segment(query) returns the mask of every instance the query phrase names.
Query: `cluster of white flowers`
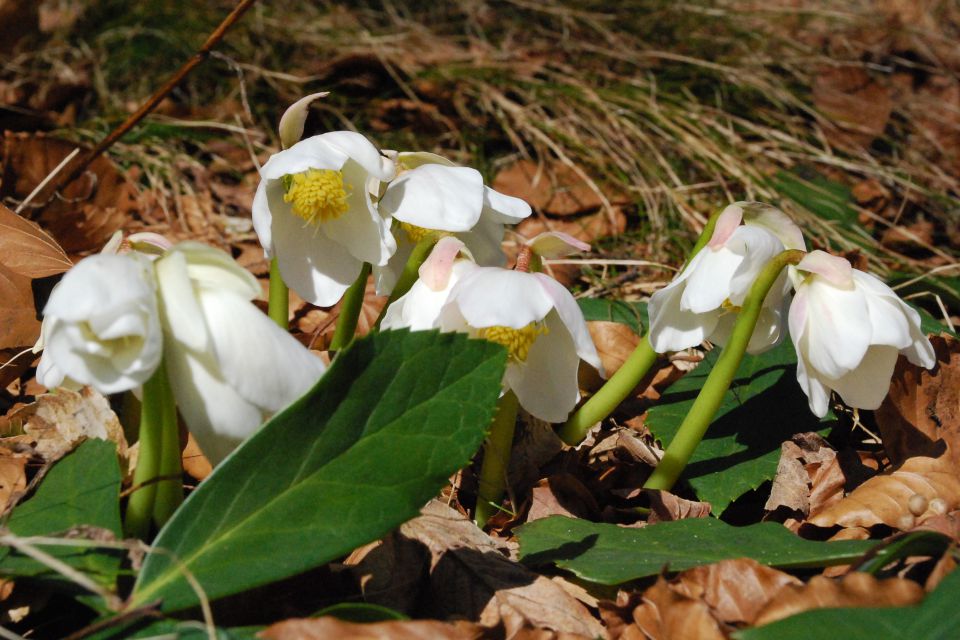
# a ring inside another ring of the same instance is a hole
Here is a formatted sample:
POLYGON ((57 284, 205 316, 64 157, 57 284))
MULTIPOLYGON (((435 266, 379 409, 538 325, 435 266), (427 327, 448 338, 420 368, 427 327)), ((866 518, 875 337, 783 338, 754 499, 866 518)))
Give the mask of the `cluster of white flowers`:
POLYGON ((170 246, 163 238, 131 236, 126 245, 147 250, 116 253, 116 242, 106 252, 83 259, 68 272, 52 292, 45 307, 40 344, 44 349, 37 371, 38 381, 49 388, 89 385, 106 394, 137 389, 153 375, 163 358, 179 411, 207 457, 216 465, 270 415, 303 394, 322 375, 325 365, 285 331, 281 330, 250 302, 261 293, 257 280, 224 252, 192 241, 170 246))
MULTIPOLYGON (((920 329, 920 315, 897 297, 896 293, 874 276, 852 268, 846 259, 815 250, 783 273, 765 298, 762 311, 747 351, 758 354, 780 344, 788 330, 798 355, 797 379, 809 399, 810 408, 819 417, 827 415, 830 391, 836 391, 848 406, 876 410, 885 398, 899 353, 905 355, 912 363, 930 369, 936 364, 933 347, 920 329)), ((698 345, 705 339, 723 346, 729 337, 739 309, 764 264, 785 249, 806 250, 801 230, 784 214, 771 206, 753 202, 733 203, 721 213, 710 241, 669 285, 652 296, 649 306, 651 344, 657 352, 677 351, 698 345)))

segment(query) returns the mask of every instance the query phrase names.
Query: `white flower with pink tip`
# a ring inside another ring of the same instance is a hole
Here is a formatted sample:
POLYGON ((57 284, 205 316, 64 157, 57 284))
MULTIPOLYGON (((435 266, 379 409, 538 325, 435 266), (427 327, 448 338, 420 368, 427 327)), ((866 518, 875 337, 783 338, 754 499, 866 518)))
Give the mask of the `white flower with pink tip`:
POLYGON ((796 267, 799 281, 789 312, 790 333, 798 356, 797 379, 808 397, 811 410, 820 418, 828 412, 830 390, 836 391, 848 406, 863 409, 877 409, 887 394, 898 356, 904 354, 911 363, 930 369, 936 364, 933 347, 920 328, 920 315, 900 299, 888 286, 872 275, 852 268, 847 260, 818 250, 806 255, 796 267))

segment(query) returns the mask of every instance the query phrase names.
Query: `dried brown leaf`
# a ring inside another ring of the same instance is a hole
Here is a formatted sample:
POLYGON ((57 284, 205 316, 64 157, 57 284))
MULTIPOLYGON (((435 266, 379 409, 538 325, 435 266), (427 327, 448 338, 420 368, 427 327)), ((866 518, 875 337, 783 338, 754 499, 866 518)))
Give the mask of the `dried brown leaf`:
MULTIPOLYGON (((845 527, 868 527, 881 524, 900 529, 912 529, 918 515, 911 512, 910 500, 916 495, 921 496, 926 505, 938 498, 944 501, 946 510, 953 510, 960 506, 960 481, 955 466, 945 455, 939 458, 918 457, 910 458, 897 470, 873 477, 861 485, 842 500, 811 516, 809 523, 822 527, 831 527, 837 525, 845 527)), ((934 515, 927 507, 926 514, 934 515)))
POLYGON ((532 490, 531 506, 527 516, 527 522, 555 515, 562 515, 575 518, 594 519, 598 518, 600 512, 599 507, 595 499, 588 489, 573 475, 568 473, 560 473, 541 480, 532 490))
POLYGON ((766 511, 773 511, 781 507, 798 512, 804 517, 842 499, 846 479, 838 461, 837 454, 822 437, 815 433, 796 434, 792 439, 781 444, 781 456, 769 499, 765 505, 766 511))
POLYGON ((893 110, 893 104, 891 90, 875 81, 863 68, 852 66, 825 67, 815 76, 812 88, 814 105, 840 128, 834 137, 839 144, 851 142, 860 145, 867 145, 875 138, 882 135, 893 110))
POLYGON ((726 637, 719 621, 715 618, 706 602, 699 598, 691 597, 673 588, 667 580, 660 577, 655 585, 647 589, 643 595, 643 602, 633 612, 633 625, 625 630, 621 638, 648 638, 652 640, 684 640, 694 638, 701 640, 720 640, 726 637))
POLYGON ((651 514, 648 520, 651 524, 656 522, 676 520, 688 518, 698 518, 707 517, 713 508, 709 503, 683 499, 667 491, 653 490, 644 490, 650 501, 651 514))
POLYGON ((349 622, 327 616, 313 619, 292 619, 276 623, 258 633, 258 637, 268 640, 471 640, 482 638, 484 630, 478 625, 462 621, 450 624, 434 620, 413 620, 370 623, 359 623, 349 622))
POLYGON ((38 226, 15 213, 0 203, 0 263, 12 272, 31 278, 39 278, 66 272, 73 264, 55 240, 38 226))
POLYGON ((544 213, 556 216, 566 216, 598 210, 604 204, 597 192, 569 167, 559 162, 536 163, 529 160, 519 160, 498 173, 492 185, 496 190, 525 200, 533 207, 544 213))
POLYGON ((911 457, 938 455, 942 446, 938 442, 941 438, 955 461, 960 460, 960 371, 960 340, 943 335, 929 338, 935 350, 937 366, 930 371, 909 363, 904 357, 898 361, 887 398, 875 413, 878 427, 888 456, 895 465, 911 457))
MULTIPOLYGON (((601 359, 602 364, 608 378, 618 370, 632 353, 641 339, 631 328, 622 323, 603 321, 588 321, 587 326, 601 359)), ((600 389, 604 381, 593 367, 581 367, 583 373, 580 377, 581 387, 590 390, 600 389)))
POLYGON ((806 585, 789 585, 782 589, 777 595, 759 614, 752 624, 759 626, 788 617, 804 611, 820 608, 905 606, 917 603, 923 598, 923 589, 915 582, 900 578, 892 578, 880 580, 867 573, 853 572, 837 580, 815 575, 806 585))
POLYGON ((531 216, 519 224, 516 229, 517 233, 526 238, 532 238, 541 233, 548 231, 554 231, 566 233, 589 244, 599 238, 620 234, 626 229, 626 216, 620 207, 614 207, 612 214, 604 211, 562 219, 550 219, 543 216, 531 216))
POLYGON ((26 481, 25 466, 28 461, 28 456, 17 455, 4 448, 0 448, 0 513, 5 512, 9 505, 14 502, 22 495, 26 488, 26 481))

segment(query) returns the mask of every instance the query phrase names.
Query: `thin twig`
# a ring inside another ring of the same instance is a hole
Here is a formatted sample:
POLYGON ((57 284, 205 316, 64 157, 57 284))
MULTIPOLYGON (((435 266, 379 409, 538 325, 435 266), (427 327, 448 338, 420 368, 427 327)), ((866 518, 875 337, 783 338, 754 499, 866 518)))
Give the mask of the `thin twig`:
POLYGON ((14 213, 19 214, 43 189, 52 180, 59 174, 61 170, 79 154, 81 148, 76 148, 57 165, 16 207, 14 213))
POLYGON ((74 168, 62 178, 55 182, 54 192, 77 179, 92 162, 134 127, 145 117, 186 78, 189 73, 209 56, 213 48, 222 40, 226 33, 257 0, 241 0, 210 35, 197 52, 186 62, 145 102, 121 124, 113 130, 91 150, 84 155, 74 168))

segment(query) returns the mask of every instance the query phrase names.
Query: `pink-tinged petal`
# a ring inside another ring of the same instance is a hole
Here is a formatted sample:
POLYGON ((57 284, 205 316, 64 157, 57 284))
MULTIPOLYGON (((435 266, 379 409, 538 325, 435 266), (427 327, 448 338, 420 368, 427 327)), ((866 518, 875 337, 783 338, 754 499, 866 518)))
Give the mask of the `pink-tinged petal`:
MULTIPOLYGON (((422 281, 417 281, 406 294, 398 299, 389 306, 380 328, 387 329, 408 328, 412 330, 425 330, 441 327, 441 312, 449 298, 451 289, 457 281, 478 267, 468 260, 458 260, 452 267, 446 288, 439 290, 432 290, 422 281)), ((460 315, 454 325, 444 328, 448 331, 470 331, 460 315)))
POLYGON ((174 246, 172 242, 164 236, 160 234, 151 232, 140 232, 129 235, 126 240, 126 243, 131 249, 145 254, 160 255, 169 250, 174 246))
POLYGON ((483 190, 484 194, 483 215, 504 224, 516 224, 529 216, 532 211, 530 205, 524 200, 504 194, 485 186, 483 190))
POLYGON ((396 167, 393 161, 383 156, 371 142, 361 134, 350 131, 335 131, 322 134, 318 137, 325 143, 345 154, 364 169, 370 175, 382 181, 390 181, 396 176, 396 167))
POLYGON ((224 378, 241 396, 261 409, 273 413, 283 408, 308 390, 323 374, 325 367, 322 362, 287 332, 281 329, 255 306, 247 300, 228 291, 207 290, 200 293, 200 302, 209 326, 216 328, 212 331, 213 347, 224 378))
POLYGON ((732 293, 730 288, 732 279, 743 260, 743 256, 725 248, 714 250, 706 247, 695 257, 696 268, 691 267, 681 299, 681 308, 692 313, 701 314, 719 309, 732 293))
POLYGON ((324 222, 319 225, 320 231, 333 241, 344 246, 349 253, 362 262, 367 262, 377 265, 385 265, 396 249, 396 241, 390 230, 391 222, 379 214, 363 187, 364 176, 363 171, 357 164, 352 161, 343 166, 344 183, 353 187, 348 196, 348 211, 338 218, 324 222))
POLYGON ((694 314, 681 308, 683 288, 676 279, 672 284, 654 293, 651 297, 648 307, 648 314, 650 323, 649 336, 652 346, 657 353, 664 353, 686 349, 701 344, 706 337, 714 332, 721 314, 716 311, 704 314, 694 314))
POLYGON ((797 269, 818 275, 837 288, 851 289, 855 286, 852 275, 853 269, 848 261, 840 257, 832 255, 820 250, 814 250, 808 254, 796 265, 797 269))
POLYGON ((806 356, 809 365, 823 376, 833 379, 838 378, 858 367, 870 344, 871 336, 871 326, 864 293, 858 289, 847 290, 838 288, 816 276, 801 287, 806 290, 806 320, 803 332, 807 342, 806 356))
POLYGON ((260 171, 261 180, 278 180, 284 176, 300 173, 312 169, 340 170, 350 158, 349 154, 337 147, 324 140, 322 135, 317 135, 298 142, 288 149, 273 154, 260 171))
POLYGON ((342 245, 329 239, 313 227, 304 225, 300 219, 292 215, 274 217, 272 228, 273 239, 281 274, 285 283, 307 301, 318 306, 327 307, 334 305, 359 275, 363 262, 357 259, 342 245))
POLYGON ((714 230, 707 247, 715 250, 724 246, 737 228, 739 227, 743 217, 743 209, 736 203, 727 206, 718 217, 714 230))
POLYGON ((606 377, 600 358, 586 324, 583 314, 576 301, 567 289, 555 280, 542 273, 536 273, 535 276, 553 301, 554 307, 574 342, 578 356, 597 370, 601 377, 606 377))
MULTIPOLYGON (((726 250, 741 256, 742 260, 735 270, 730 279, 729 288, 730 293, 729 298, 734 305, 742 305, 759 274, 767 264, 772 259, 783 251, 783 246, 779 239, 767 230, 757 227, 742 226, 736 230, 727 243, 726 250)), ((785 276, 772 288, 768 298, 776 292, 784 291, 785 276)))
POLYGON ((303 134, 305 122, 308 116, 310 104, 317 99, 327 97, 330 92, 317 92, 304 97, 294 103, 285 111, 280 120, 278 128, 281 144, 284 149, 291 147, 299 141, 303 134))
POLYGON ((434 291, 439 291, 447 288, 454 262, 465 244, 454 237, 443 237, 436 244, 428 257, 420 267, 418 271, 420 280, 429 288, 434 291))
POLYGON ((403 173, 389 184, 379 205, 381 210, 401 221, 423 228, 454 232, 467 231, 475 226, 480 217, 483 206, 483 183, 481 174, 474 169, 463 167, 451 167, 435 164, 425 164, 403 173))
POLYGON ((860 366, 841 377, 829 381, 829 386, 835 390, 847 405, 855 408, 871 410, 878 408, 889 391, 890 383, 898 356, 898 350, 894 347, 877 345, 869 348, 861 362, 860 366))
POLYGON ((738 202, 744 212, 744 221, 746 225, 757 226, 767 229, 779 239, 786 249, 806 251, 806 244, 801 230, 788 215, 779 209, 769 204, 758 202, 738 202))
POLYGON ((210 343, 210 337, 189 274, 186 253, 174 251, 169 253, 155 262, 155 267, 161 304, 161 316, 168 335, 192 350, 205 351, 210 343))
POLYGON ((547 333, 538 337, 531 347, 526 362, 509 364, 505 374, 505 386, 513 390, 523 408, 535 417, 549 422, 558 423, 565 421, 579 399, 579 392, 577 375, 580 358, 577 353, 573 338, 568 334, 566 324, 555 311, 546 316, 547 333))
POLYGON ((450 297, 450 304, 456 304, 469 325, 475 328, 503 326, 519 329, 533 322, 542 320, 555 304, 533 274, 502 269, 494 267, 479 267, 455 284, 450 297))
POLYGON ((562 232, 549 231, 539 234, 527 243, 534 253, 544 258, 551 259, 562 258, 580 252, 587 252, 591 249, 590 245, 577 239, 570 235, 562 232))

